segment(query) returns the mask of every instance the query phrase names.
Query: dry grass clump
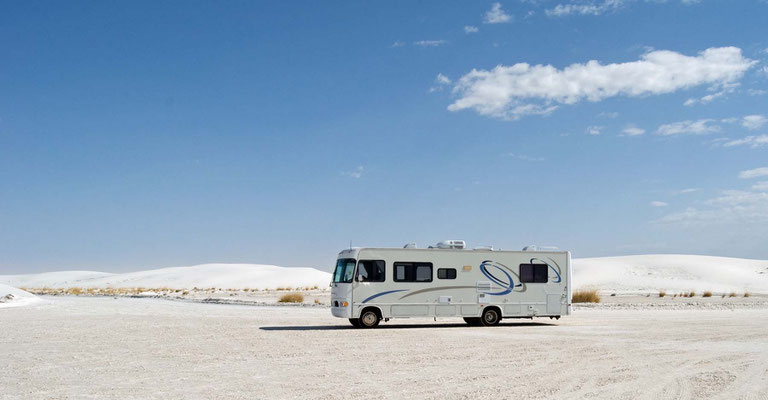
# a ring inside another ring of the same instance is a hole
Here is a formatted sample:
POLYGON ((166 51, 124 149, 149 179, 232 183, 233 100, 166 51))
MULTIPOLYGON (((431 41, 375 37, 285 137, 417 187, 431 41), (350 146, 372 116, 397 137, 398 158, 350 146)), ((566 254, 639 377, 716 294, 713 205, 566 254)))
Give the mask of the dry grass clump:
POLYGON ((708 297, 712 297, 713 293, 710 291, 705 291, 702 296, 706 298, 708 297))
POLYGON ((689 292, 687 297, 695 297, 696 293, 695 291, 691 291, 689 292))
POLYGON ((82 288, 78 287, 73 287, 66 289, 65 293, 69 295, 73 295, 78 296, 83 294, 84 292, 82 288))
POLYGON ((286 293, 281 296, 279 300, 280 303, 302 303, 304 300, 304 296, 300 293, 286 293))
POLYGON ((744 295, 744 297, 750 297, 751 295, 749 292, 745 292, 744 295))
POLYGON ((661 298, 665 297, 667 293, 666 292, 665 290, 660 290, 659 293, 659 297, 661 298))
POLYGON ((572 298, 573 303, 600 303, 600 297, 597 290, 593 290, 577 290, 573 293, 572 298))
POLYGON ((735 292, 730 292, 728 296, 729 297, 735 297, 737 296, 735 292))

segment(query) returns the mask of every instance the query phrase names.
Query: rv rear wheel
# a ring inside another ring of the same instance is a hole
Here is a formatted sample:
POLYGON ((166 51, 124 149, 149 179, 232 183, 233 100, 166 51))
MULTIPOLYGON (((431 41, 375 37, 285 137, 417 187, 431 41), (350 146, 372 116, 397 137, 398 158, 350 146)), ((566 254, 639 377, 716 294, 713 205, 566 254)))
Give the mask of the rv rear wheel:
POLYGON ((500 321, 500 315, 496 308, 488 308, 484 310, 481 319, 482 325, 489 326, 498 325, 500 321))
POLYGON ((380 320, 379 316, 375 311, 371 310, 365 310, 361 315, 358 321, 361 328, 371 328, 375 327, 379 324, 379 320, 380 320))
POLYGON ((354 326, 355 327, 360 328, 360 326, 359 319, 355 318, 350 318, 349 320, 350 324, 354 326))
POLYGON ((464 321, 469 325, 473 326, 477 326, 481 325, 480 318, 474 317, 463 317, 464 321))

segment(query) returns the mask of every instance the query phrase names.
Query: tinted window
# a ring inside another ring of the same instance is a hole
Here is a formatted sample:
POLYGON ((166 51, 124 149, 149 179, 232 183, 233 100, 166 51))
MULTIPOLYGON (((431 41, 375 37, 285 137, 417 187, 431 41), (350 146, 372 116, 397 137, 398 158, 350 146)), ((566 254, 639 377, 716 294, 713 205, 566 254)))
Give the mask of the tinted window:
POLYGON ((360 260, 358 263, 358 273, 357 280, 361 282, 385 282, 385 262, 382 260, 360 260))
POLYGON ((519 264, 520 272, 520 278, 522 283, 544 283, 548 282, 548 266, 545 264, 519 264))
POLYGON ((456 269, 450 268, 439 268, 437 271, 437 275, 438 279, 456 279, 456 275, 457 273, 456 269))
POLYGON ((409 262, 396 262, 394 265, 395 274, 394 275, 394 280, 398 282, 432 282, 432 269, 433 267, 431 263, 409 262))

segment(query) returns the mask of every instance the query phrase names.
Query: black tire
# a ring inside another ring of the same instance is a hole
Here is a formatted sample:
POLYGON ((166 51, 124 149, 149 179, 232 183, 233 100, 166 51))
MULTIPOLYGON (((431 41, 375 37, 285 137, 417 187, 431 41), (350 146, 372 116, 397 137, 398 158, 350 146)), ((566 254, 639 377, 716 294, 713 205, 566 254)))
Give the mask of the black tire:
POLYGON ((463 318, 466 323, 471 326, 477 326, 481 325, 480 318, 476 317, 465 317, 463 318))
POLYGON ((370 310, 364 310, 359 319, 358 320, 359 326, 362 328, 373 328, 377 326, 380 322, 380 318, 377 312, 373 310, 369 309, 370 310))
POLYGON ((349 320, 350 324, 357 328, 359 328, 361 327, 359 321, 359 319, 354 318, 350 318, 349 320))
POLYGON ((488 308, 484 310, 481 319, 481 321, 484 326, 494 326, 500 324, 501 316, 499 312, 496 308, 488 308))

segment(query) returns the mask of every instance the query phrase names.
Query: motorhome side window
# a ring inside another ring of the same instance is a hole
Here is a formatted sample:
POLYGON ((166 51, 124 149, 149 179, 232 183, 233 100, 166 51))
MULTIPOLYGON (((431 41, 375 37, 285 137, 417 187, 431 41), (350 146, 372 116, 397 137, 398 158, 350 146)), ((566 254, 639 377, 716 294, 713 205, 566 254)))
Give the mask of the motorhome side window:
POLYGON ((358 270, 357 281, 362 282, 385 282, 385 262, 382 260, 360 260, 358 263, 358 270))
POLYGON ((432 263, 414 262, 394 262, 394 281, 399 282, 432 282, 432 271, 433 267, 432 263))
POLYGON ((544 283, 548 282, 548 264, 519 264, 520 272, 520 281, 523 283, 544 283))
POLYGON ((456 273, 457 275, 456 269, 452 268, 438 268, 437 273, 438 280, 439 279, 456 279, 456 273))

